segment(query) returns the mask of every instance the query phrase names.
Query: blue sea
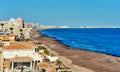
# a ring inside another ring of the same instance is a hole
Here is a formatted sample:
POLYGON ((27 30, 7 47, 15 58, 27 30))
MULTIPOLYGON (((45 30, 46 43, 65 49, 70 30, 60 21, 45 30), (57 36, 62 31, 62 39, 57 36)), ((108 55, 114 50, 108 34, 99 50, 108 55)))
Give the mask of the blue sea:
POLYGON ((61 43, 68 45, 72 47, 78 48, 91 51, 98 52, 99 52, 112 55, 116 56, 120 56, 120 28, 59 28, 57 29, 49 29, 39 30, 39 32, 46 36, 53 37, 59 40, 60 40, 61 43))

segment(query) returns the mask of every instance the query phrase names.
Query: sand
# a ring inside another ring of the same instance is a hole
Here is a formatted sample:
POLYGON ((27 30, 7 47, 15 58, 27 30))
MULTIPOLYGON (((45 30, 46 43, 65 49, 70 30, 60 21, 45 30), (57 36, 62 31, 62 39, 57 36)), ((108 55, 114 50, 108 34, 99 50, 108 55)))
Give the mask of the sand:
POLYGON ((32 37, 35 37, 33 38, 41 43, 45 44, 48 48, 59 56, 63 62, 64 63, 69 67, 71 68, 73 72, 120 72, 120 57, 117 57, 101 53, 88 51, 86 50, 78 49, 70 47, 60 43, 59 41, 53 38, 42 36, 38 35, 40 34, 36 32, 33 32, 32 37), (36 34, 37 36, 37 37, 35 36, 36 34))

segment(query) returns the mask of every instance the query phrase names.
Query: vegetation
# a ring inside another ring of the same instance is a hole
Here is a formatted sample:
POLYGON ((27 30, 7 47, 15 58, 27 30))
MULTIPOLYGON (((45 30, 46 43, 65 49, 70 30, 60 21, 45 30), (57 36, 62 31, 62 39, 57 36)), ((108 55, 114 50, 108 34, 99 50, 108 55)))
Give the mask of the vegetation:
POLYGON ((60 70, 60 67, 62 63, 63 62, 58 59, 56 63, 60 66, 58 67, 60 70))
POLYGON ((49 51, 43 46, 38 46, 39 50, 44 50, 44 53, 48 55, 50 55, 49 51))
POLYGON ((45 69, 41 69, 42 72, 46 72, 46 70, 45 69))
POLYGON ((1 42, 0 43, 0 47, 2 47, 3 46, 1 42))
POLYGON ((43 46, 39 46, 37 47, 41 50, 47 49, 43 46))
POLYGON ((2 32, 3 30, 4 23, 2 23, 0 24, 2 27, 2 32))
POLYGON ((13 27, 8 28, 11 30, 11 34, 13 34, 13 27))
POLYGON ((49 59, 48 58, 44 58, 43 61, 44 62, 51 63, 49 59))
POLYGON ((50 53, 51 57, 54 57, 55 55, 51 53, 51 55, 50 53))
POLYGON ((21 32, 24 30, 20 29, 20 33, 21 32))
POLYGON ((27 39, 23 39, 26 41, 30 41, 30 39, 28 37, 27 39))

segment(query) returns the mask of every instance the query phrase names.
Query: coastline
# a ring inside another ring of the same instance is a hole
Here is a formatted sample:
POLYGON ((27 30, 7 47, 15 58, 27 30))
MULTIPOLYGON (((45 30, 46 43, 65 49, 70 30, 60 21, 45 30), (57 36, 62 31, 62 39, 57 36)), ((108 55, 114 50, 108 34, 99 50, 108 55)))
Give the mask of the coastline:
POLYGON ((49 37, 45 36, 41 36, 40 33, 36 32, 34 32, 33 36, 34 34, 34 37, 33 38, 43 44, 47 46, 49 46, 47 47, 51 49, 50 50, 54 52, 59 56, 61 57, 59 58, 65 58, 61 60, 64 60, 62 61, 69 64, 66 64, 70 66, 67 66, 71 68, 72 66, 73 72, 78 72, 76 71, 86 72, 90 71, 91 72, 120 72, 119 68, 120 64, 120 58, 118 57, 113 56, 101 53, 88 51, 86 50, 73 48, 63 44, 58 41, 60 40, 57 40, 54 38, 49 37), (36 35, 38 36, 35 37, 35 35, 36 35), (88 71, 86 71, 85 70, 87 70, 88 68, 88 71), (82 70, 83 69, 85 71, 83 71, 82 70), (80 67, 81 69, 79 69, 80 67))

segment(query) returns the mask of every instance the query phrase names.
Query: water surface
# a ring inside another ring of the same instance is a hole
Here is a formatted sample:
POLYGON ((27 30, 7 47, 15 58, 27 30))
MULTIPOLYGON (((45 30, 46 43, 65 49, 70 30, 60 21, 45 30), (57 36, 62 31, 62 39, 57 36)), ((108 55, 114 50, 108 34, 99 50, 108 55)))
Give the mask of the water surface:
POLYGON ((59 40, 64 44, 68 45, 72 47, 79 48, 92 51, 99 52, 100 52, 113 55, 120 56, 120 28, 59 28, 57 29, 51 29, 39 30, 39 32, 40 32, 44 35, 46 36, 53 37, 59 40))

